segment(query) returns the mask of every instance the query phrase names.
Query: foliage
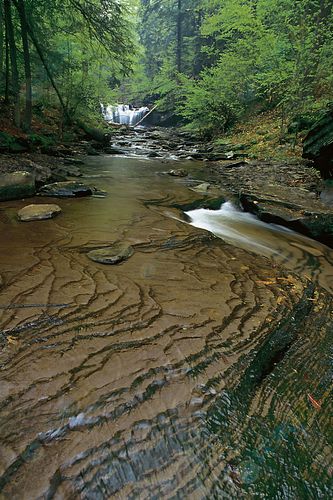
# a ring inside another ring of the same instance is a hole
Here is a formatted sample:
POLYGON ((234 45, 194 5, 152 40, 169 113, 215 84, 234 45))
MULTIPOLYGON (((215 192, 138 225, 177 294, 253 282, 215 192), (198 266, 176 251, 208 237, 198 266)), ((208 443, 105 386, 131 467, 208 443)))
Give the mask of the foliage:
POLYGON ((22 110, 23 92, 31 84, 27 79, 26 69, 30 67, 32 75, 32 95, 34 105, 40 104, 45 107, 52 106, 60 100, 65 118, 73 120, 79 117, 93 115, 99 111, 99 102, 108 100, 111 80, 122 78, 131 71, 136 44, 135 42, 132 1, 123 0, 3 0, 9 3, 14 31, 14 44, 6 45, 6 34, 8 22, 0 2, 0 91, 7 102, 14 100, 15 87, 13 77, 13 65, 6 62, 6 51, 10 49, 16 55, 18 67, 19 89, 22 110), (24 27, 27 32, 29 41, 28 54, 23 54, 22 45, 24 27), (25 8, 23 23, 18 14, 20 3, 25 8), (30 62, 25 57, 30 55, 30 62))
POLYGON ((140 25, 141 41, 145 54, 141 59, 140 75, 145 71, 146 79, 139 94, 147 99, 154 98, 163 109, 168 105, 170 110, 181 114, 190 127, 198 129, 210 135, 223 132, 244 116, 258 109, 279 109, 281 137, 286 133, 288 123, 297 121, 297 117, 308 117, 308 122, 318 110, 323 109, 333 100, 333 34, 331 28, 333 24, 332 4, 330 0, 247 0, 191 0, 141 0, 140 25), (182 59, 180 72, 178 67, 179 51, 182 59), (180 37, 177 28, 181 19, 180 37))

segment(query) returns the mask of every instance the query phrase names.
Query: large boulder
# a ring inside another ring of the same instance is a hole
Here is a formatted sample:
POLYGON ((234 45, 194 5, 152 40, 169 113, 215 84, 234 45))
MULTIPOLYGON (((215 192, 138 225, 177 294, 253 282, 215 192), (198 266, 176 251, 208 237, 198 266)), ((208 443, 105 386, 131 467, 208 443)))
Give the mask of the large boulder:
POLYGON ((40 196, 59 197, 80 197, 89 196, 93 194, 94 188, 88 185, 79 182, 71 181, 67 181, 63 182, 58 182, 46 185, 41 188, 39 192, 40 196))
POLYGON ((321 174, 324 178, 329 178, 333 177, 333 108, 323 116, 310 130, 305 138, 303 145, 303 157, 314 161, 316 167, 320 170, 321 174))
POLYGON ((17 172, 8 173, 0 175, 0 201, 4 201, 11 200, 20 199, 33 196, 36 192, 35 183, 35 178, 33 174, 25 171, 15 171, 17 172))
POLYGON ((18 217, 20 221, 25 222, 32 221, 49 219, 54 217, 60 213, 62 209, 58 205, 52 204, 42 204, 40 205, 36 204, 32 204, 25 207, 18 211, 18 217))

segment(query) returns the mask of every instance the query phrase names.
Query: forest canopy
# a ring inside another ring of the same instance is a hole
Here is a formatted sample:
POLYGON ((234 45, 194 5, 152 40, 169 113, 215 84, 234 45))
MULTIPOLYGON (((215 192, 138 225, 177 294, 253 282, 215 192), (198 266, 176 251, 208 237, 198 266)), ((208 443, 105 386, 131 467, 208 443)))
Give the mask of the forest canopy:
POLYGON ((99 103, 115 101, 132 102, 138 105, 158 105, 158 109, 177 116, 180 123, 209 135, 219 135, 245 116, 267 109, 276 109, 285 123, 294 121, 306 123, 319 111, 324 109, 332 102, 333 88, 333 17, 331 0, 178 0, 34 0, 3 0, 0 4, 0 88, 3 105, 10 107, 15 125, 30 130, 33 112, 56 106, 60 108, 64 119, 71 120, 76 117, 99 114, 99 103))

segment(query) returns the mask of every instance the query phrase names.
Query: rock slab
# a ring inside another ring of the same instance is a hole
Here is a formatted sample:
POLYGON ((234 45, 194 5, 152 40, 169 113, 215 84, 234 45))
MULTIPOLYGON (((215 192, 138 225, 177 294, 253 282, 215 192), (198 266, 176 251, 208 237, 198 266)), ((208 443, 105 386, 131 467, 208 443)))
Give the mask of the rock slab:
POLYGON ((41 188, 39 192, 40 196, 59 197, 79 197, 90 196, 93 194, 94 188, 85 184, 79 182, 71 181, 66 181, 62 182, 58 182, 46 185, 41 188))
POLYGON ((111 246, 90 251, 87 255, 89 259, 99 263, 104 264, 114 265, 122 262, 128 259, 132 256, 134 252, 133 247, 127 245, 121 244, 115 244, 111 246))
POLYGON ((26 197, 30 197, 34 195, 36 191, 35 184, 35 179, 33 174, 25 171, 15 171, 17 172, 8 173, 0 175, 0 201, 5 201, 25 198, 26 197))
POLYGON ((61 208, 57 205, 53 204, 42 204, 40 205, 36 204, 32 204, 27 206, 18 211, 18 216, 19 220, 23 222, 31 221, 42 220, 53 218, 61 212, 61 208))

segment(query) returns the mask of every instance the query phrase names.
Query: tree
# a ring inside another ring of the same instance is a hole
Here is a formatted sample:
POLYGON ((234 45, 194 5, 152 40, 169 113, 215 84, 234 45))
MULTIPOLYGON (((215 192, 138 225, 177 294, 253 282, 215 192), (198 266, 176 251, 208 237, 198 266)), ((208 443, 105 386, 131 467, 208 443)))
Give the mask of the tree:
MULTIPOLYGON (((32 111, 32 94, 36 102, 46 102, 56 95, 66 117, 71 120, 75 114, 86 113, 88 109, 93 113, 99 106, 99 99, 107 94, 109 78, 113 75, 121 75, 130 74, 135 47, 131 20, 132 12, 128 0, 3 0, 3 16, 0 8, 0 27, 5 27, 1 48, 5 48, 5 59, 0 50, 0 71, 2 60, 4 65, 3 77, 0 82, 2 94, 14 103, 14 121, 16 126, 20 126, 20 108, 21 86, 24 78, 25 93, 24 97, 25 107, 23 126, 26 130, 30 130, 32 111)), ((0 28, 0 45, 2 33, 0 28)))

